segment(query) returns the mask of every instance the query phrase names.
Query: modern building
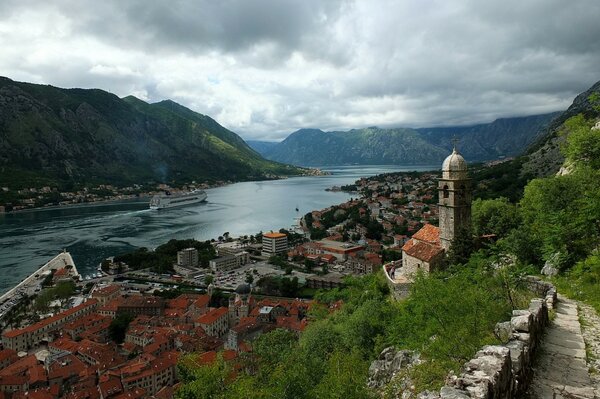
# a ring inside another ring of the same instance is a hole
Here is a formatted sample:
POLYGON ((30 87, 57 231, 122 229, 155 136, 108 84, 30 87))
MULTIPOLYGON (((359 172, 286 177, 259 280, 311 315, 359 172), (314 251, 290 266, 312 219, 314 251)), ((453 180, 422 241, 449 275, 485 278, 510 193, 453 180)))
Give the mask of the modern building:
POLYGON ((214 271, 226 271, 235 269, 240 267, 248 263, 250 259, 248 252, 242 251, 232 255, 228 255, 217 258, 209 261, 209 267, 214 271))
POLYGON ((198 261, 199 257, 198 254, 198 250, 194 248, 187 248, 177 252, 177 265, 188 268, 198 268, 198 261))
POLYGON ((288 239, 286 234, 280 233, 264 233, 262 239, 262 256, 271 256, 286 253, 288 249, 288 239))

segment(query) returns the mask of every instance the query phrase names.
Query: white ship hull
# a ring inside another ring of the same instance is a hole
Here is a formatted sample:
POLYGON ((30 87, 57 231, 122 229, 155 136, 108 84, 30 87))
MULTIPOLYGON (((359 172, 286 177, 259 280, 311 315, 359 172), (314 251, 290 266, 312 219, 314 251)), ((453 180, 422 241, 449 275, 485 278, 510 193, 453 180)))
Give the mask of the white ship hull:
POLYGON ((149 205, 150 209, 158 210, 163 209, 182 206, 192 204, 204 201, 207 197, 207 194, 202 190, 196 190, 191 192, 186 193, 174 194, 167 193, 159 195, 155 195, 151 200, 149 205))

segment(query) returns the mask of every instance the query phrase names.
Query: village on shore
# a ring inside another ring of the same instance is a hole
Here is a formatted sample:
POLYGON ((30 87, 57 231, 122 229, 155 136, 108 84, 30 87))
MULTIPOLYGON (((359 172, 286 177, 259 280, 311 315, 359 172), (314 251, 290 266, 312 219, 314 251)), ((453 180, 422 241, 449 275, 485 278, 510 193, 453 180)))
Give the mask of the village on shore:
POLYGON ((281 230, 234 238, 227 233, 212 242, 201 243, 193 240, 165 243, 163 254, 134 253, 105 260, 96 274, 81 277, 68 255, 38 273, 8 296, 2 297, 0 321, 3 328, 0 355, 0 398, 170 398, 178 385, 177 361, 184 353, 194 353, 197 364, 210 364, 221 353, 225 361, 232 362, 242 353, 251 352, 253 338, 281 327, 299 334, 310 321, 310 311, 315 307, 326 307, 332 313, 343 304, 320 305, 312 297, 316 290, 342 287, 347 276, 370 274, 380 270, 384 264, 401 258, 402 248, 409 238, 424 225, 437 222, 437 175, 430 173, 391 173, 358 180, 354 185, 341 189, 356 191, 359 198, 306 214, 293 231, 281 230), (175 260, 165 269, 152 256, 171 254, 175 260))

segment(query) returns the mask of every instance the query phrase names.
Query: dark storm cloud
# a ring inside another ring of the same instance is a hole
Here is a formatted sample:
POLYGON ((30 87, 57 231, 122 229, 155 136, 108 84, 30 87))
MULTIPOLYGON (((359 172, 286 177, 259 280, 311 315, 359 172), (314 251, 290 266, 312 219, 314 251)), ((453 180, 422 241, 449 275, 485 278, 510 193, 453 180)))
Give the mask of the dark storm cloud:
POLYGON ((0 74, 16 79, 73 87, 98 87, 123 95, 133 94, 149 101, 170 98, 214 118, 231 129, 251 138, 280 139, 297 128, 316 127, 329 130, 368 126, 416 126, 478 123, 500 117, 548 112, 566 108, 575 95, 600 79, 600 2, 596 0, 461 1, 455 2, 434 0, 320 1, 316 0, 124 1, 57 1, 7 0, 0 2, 0 74))

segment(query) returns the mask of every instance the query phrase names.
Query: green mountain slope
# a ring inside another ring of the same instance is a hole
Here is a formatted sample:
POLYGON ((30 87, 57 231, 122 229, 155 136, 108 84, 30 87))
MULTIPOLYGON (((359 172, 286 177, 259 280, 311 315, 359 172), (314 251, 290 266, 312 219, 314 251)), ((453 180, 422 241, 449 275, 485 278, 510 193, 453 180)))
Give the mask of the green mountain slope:
POLYGON ((357 129, 346 132, 326 132, 316 129, 302 129, 293 133, 283 141, 265 154, 268 159, 287 162, 298 165, 332 165, 355 164, 429 164, 441 162, 447 154, 446 150, 429 144, 415 131, 411 129, 382 129, 374 127, 363 129, 357 129))
POLYGON ((524 117, 499 119, 491 123, 464 127, 449 127, 412 129, 404 128, 390 129, 372 128, 351 130, 347 132, 326 132, 316 129, 302 129, 293 133, 280 143, 269 147, 257 146, 256 148, 265 158, 301 165, 372 164, 438 164, 452 149, 452 140, 455 135, 458 139, 461 152, 469 162, 496 159, 502 156, 514 156, 519 154, 540 135, 549 124, 559 113, 546 114, 524 117))
POLYGON ((298 168, 266 160, 253 150, 238 136, 207 116, 199 114, 171 101, 149 104, 132 96, 121 99, 113 94, 98 89, 63 89, 50 86, 17 82, 0 77, 0 185, 18 187, 54 183, 100 183, 123 184, 150 182, 183 182, 193 180, 206 180, 211 181, 227 179, 239 180, 256 179, 274 175, 289 175, 302 173, 298 168))
POLYGON ((251 140, 246 140, 246 143, 253 149, 260 154, 263 155, 268 152, 272 149, 277 145, 280 143, 276 142, 269 141, 251 140))

